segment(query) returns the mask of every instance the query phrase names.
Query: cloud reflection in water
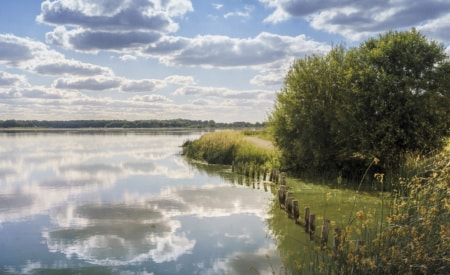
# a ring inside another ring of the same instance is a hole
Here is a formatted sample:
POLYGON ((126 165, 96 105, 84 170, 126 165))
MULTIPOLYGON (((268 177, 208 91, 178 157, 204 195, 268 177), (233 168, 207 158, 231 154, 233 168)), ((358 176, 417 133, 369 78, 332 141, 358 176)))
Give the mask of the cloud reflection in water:
MULTIPOLYGON (((266 270, 267 259, 263 256, 267 251, 267 234, 264 230, 264 221, 267 217, 267 211, 264 207, 272 197, 271 193, 234 184, 212 173, 205 173, 196 169, 179 156, 179 145, 188 138, 172 135, 92 135, 54 134, 18 135, 13 138, 0 135, 0 141, 4 145, 0 159, 0 233, 2 223, 20 223, 38 216, 49 216, 48 225, 37 229, 45 246, 55 257, 60 255, 67 260, 57 265, 84 265, 88 263, 100 266, 114 266, 123 270, 133 270, 132 265, 151 272, 157 266, 173 272, 230 274, 249 263, 259 266, 259 270, 266 270)), ((22 271, 28 261, 24 259, 22 265, 12 269, 22 271)), ((33 266, 47 266, 37 260, 33 266)))

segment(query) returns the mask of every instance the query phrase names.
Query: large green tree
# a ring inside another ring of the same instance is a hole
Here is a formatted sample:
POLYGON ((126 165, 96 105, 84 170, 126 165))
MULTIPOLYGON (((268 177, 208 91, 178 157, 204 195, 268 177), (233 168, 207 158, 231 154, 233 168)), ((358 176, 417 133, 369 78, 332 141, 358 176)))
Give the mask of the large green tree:
POLYGON ((278 94, 270 120, 276 142, 283 153, 284 164, 290 169, 334 169, 333 165, 349 162, 356 157, 368 160, 376 157, 384 161, 386 167, 394 167, 401 162, 402 155, 407 152, 427 153, 441 147, 449 135, 450 115, 450 63, 442 45, 434 41, 429 41, 425 36, 414 30, 401 32, 391 31, 363 42, 359 47, 347 49, 336 47, 325 56, 311 56, 295 61, 285 79, 284 86, 278 94))

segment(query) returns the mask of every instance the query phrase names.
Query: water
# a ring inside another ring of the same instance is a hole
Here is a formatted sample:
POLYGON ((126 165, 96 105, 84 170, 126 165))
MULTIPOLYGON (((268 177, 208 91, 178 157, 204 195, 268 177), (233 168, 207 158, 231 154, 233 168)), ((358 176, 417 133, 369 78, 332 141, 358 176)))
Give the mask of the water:
POLYGON ((113 132, 91 131, 0 133, 0 273, 35 274, 62 273, 87 274, 238 274, 279 272, 280 260, 266 222, 272 195, 269 187, 262 184, 248 183, 232 174, 227 167, 201 165, 187 162, 180 154, 180 146, 185 140, 198 138, 202 133, 187 131, 117 131, 113 132))

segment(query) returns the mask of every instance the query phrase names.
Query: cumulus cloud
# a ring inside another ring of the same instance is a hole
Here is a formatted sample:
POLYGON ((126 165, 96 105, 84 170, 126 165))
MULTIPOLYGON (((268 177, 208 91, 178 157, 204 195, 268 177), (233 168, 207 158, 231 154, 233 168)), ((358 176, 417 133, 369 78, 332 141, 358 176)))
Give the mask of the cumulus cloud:
POLYGON ((70 59, 66 59, 64 55, 51 49, 45 44, 28 38, 24 38, 9 34, 0 34, 0 63, 3 63, 10 67, 19 68, 35 73, 45 75, 57 75, 66 74, 83 76, 94 75, 111 75, 114 73, 108 68, 79 61, 70 59))
POLYGON ((174 94, 177 95, 191 96, 208 97, 224 98, 233 99, 262 99, 268 96, 273 96, 274 93, 272 91, 262 90, 234 90, 226 88, 220 87, 213 87, 191 86, 185 86, 179 88, 175 90, 174 94))
POLYGON ((172 102, 172 100, 164 96, 155 94, 150 94, 152 95, 136 96, 132 97, 130 101, 139 102, 160 103, 167 103, 172 102))
POLYGON ((244 11, 237 11, 226 13, 224 16, 225 19, 227 19, 231 17, 239 17, 246 18, 250 17, 250 12, 254 9, 250 6, 246 5, 244 8, 244 11))
POLYGON ((162 84, 161 81, 153 80, 129 80, 121 86, 121 90, 127 92, 139 92, 154 91, 157 86, 162 84))
POLYGON ((28 83, 26 77, 22 75, 12 74, 5 72, 0 71, 0 86, 18 86, 27 85, 28 83))
POLYGON ((157 41, 161 36, 161 34, 157 32, 147 31, 99 31, 85 30, 80 28, 76 29, 68 30, 64 27, 58 27, 52 32, 46 33, 46 39, 47 43, 57 45, 66 48, 81 51, 86 51, 97 52, 101 50, 110 50, 119 51, 124 49, 137 47, 141 45, 145 45, 157 41))
POLYGON ((56 26, 53 31, 46 34, 46 41, 52 44, 81 51, 118 50, 145 45, 159 40, 163 34, 177 31, 178 25, 173 19, 193 10, 192 3, 188 1, 175 0, 163 1, 147 1, 141 0, 119 1, 98 1, 78 0, 56 1, 45 0, 41 6, 41 14, 37 17, 36 21, 56 26))
POLYGON ((126 54, 127 55, 123 55, 118 58, 121 58, 119 59, 123 61, 136 60, 137 58, 137 57, 132 55, 126 54))
POLYGON ((107 90, 120 87, 121 80, 117 78, 111 77, 98 76, 96 77, 72 78, 61 78, 57 79, 53 82, 52 86, 59 89, 66 89, 87 90, 93 90, 98 91, 107 90))
POLYGON ((352 40, 358 40, 370 35, 391 29, 402 29, 421 26, 426 24, 430 20, 434 20, 448 16, 450 9, 450 2, 437 0, 423 1, 361 1, 346 0, 342 1, 334 0, 322 1, 304 0, 300 1, 294 0, 259 0, 268 7, 274 9, 273 13, 266 17, 265 21, 275 23, 281 22, 293 17, 303 18, 310 23, 312 27, 332 33, 340 34, 352 40))
POLYGON ((196 83, 194 77, 190 76, 176 75, 172 75, 167 77, 163 80, 168 84, 185 85, 189 85, 194 84, 196 83))
MULTIPOLYGON (((135 29, 142 30, 171 31, 176 31, 177 26, 169 16, 173 14, 180 14, 184 10, 178 9, 175 13, 173 5, 169 6, 174 1, 163 1, 167 3, 164 7, 168 10, 161 10, 162 6, 156 7, 157 1, 144 1, 140 0, 128 1, 99 1, 77 0, 55 1, 46 0, 41 5, 41 13, 37 18, 38 22, 54 25, 62 25, 77 26, 89 29, 100 29, 113 31, 135 29)), ((184 4, 185 12, 190 9, 184 4)))
POLYGON ((158 49, 162 47, 157 44, 146 49, 146 53, 160 58, 163 63, 170 65, 199 66, 207 67, 234 68, 252 67, 257 68, 261 66, 289 58, 293 56, 300 57, 313 53, 320 54, 328 51, 331 48, 327 45, 309 39, 303 35, 292 37, 263 32, 255 37, 243 39, 237 38, 231 38, 227 36, 211 35, 198 36, 194 38, 181 38, 173 37, 169 40, 162 41, 165 45, 169 42, 173 47, 173 52, 164 56, 160 56, 158 49))
POLYGON ((113 75, 112 70, 108 68, 82 62, 74 60, 62 60, 56 63, 39 64, 35 66, 34 71, 40 74, 47 75, 58 75, 65 74, 82 76, 101 75, 113 75))

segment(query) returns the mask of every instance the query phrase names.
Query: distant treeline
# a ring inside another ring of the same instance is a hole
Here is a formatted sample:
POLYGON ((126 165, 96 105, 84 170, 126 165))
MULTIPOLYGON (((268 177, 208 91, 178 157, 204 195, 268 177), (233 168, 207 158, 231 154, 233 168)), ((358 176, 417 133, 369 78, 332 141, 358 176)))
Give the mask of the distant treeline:
POLYGON ((138 120, 134 121, 120 120, 79 120, 57 121, 20 120, 8 120, 0 121, 0 128, 227 128, 250 127, 261 127, 265 125, 259 122, 255 123, 243 122, 221 123, 216 122, 213 120, 203 120, 171 119, 169 120, 138 120))

